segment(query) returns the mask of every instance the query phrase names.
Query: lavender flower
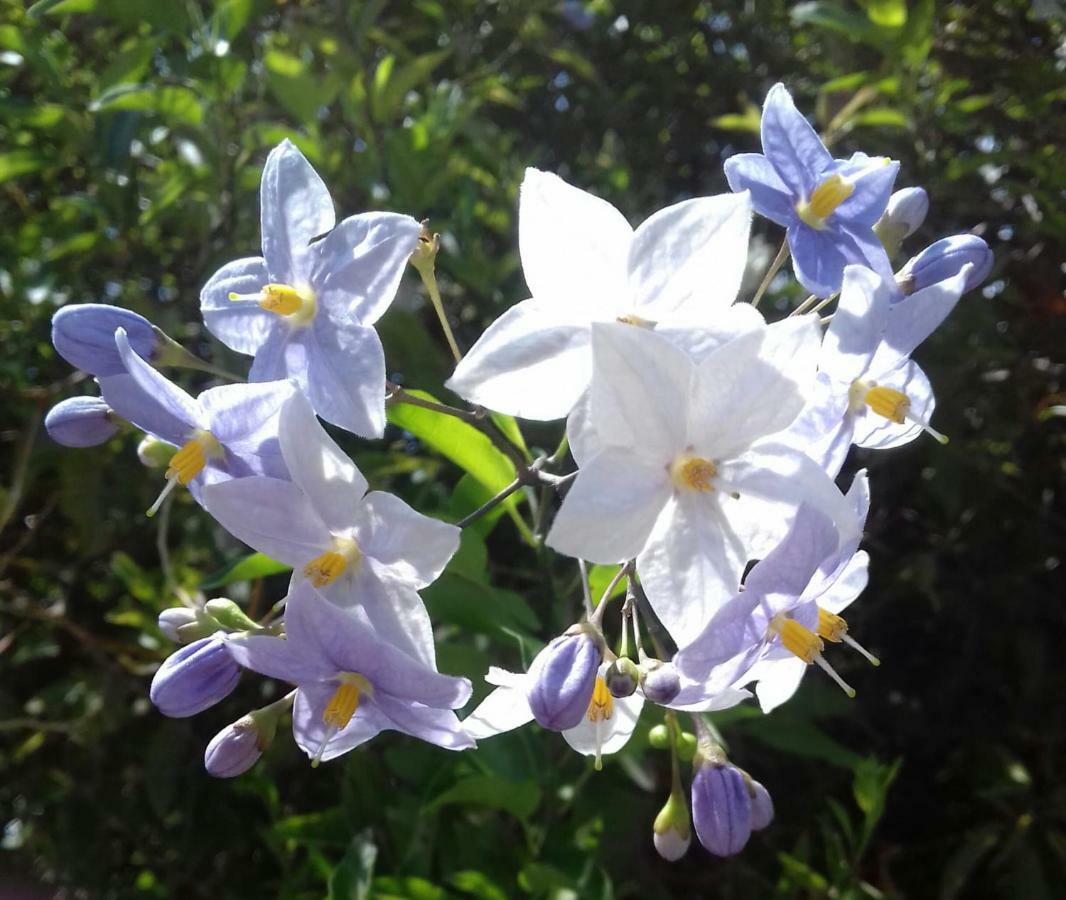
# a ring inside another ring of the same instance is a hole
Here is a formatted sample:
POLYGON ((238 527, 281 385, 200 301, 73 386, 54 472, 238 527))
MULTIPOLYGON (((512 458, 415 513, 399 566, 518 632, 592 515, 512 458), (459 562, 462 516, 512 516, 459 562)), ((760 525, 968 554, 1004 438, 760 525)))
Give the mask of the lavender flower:
POLYGON ((555 638, 535 657, 529 669, 527 687, 527 699, 534 718, 543 727, 557 731, 569 730, 579 724, 589 708, 604 650, 602 639, 588 626, 575 626, 565 634, 555 638))
POLYGON ((106 304, 78 304, 64 307, 55 313, 52 320, 52 342, 60 356, 76 368, 98 377, 122 374, 127 370, 115 345, 115 331, 120 328, 124 329, 133 348, 138 355, 151 361, 161 345, 161 333, 147 319, 129 310, 106 304))
POLYGON ((938 240, 909 260, 897 276, 897 280, 906 295, 911 295, 958 275, 965 267, 970 266, 961 293, 969 292, 978 286, 987 278, 994 261, 993 254, 984 240, 971 233, 951 236, 938 240))
POLYGON ((68 447, 81 448, 102 444, 118 433, 119 424, 114 413, 105 401, 99 397, 69 397, 51 408, 45 418, 45 426, 50 437, 58 443, 68 447))
POLYGON ((230 694, 238 683, 241 671, 226 649, 226 635, 218 634, 188 644, 169 656, 155 674, 150 689, 150 700, 165 716, 181 718, 191 716, 212 706, 230 694))
POLYGON ((702 760, 698 758, 691 791, 693 825, 700 843, 711 853, 720 857, 728 857, 740 853, 748 841, 752 830, 752 803, 746 779, 741 771, 727 762, 702 760))

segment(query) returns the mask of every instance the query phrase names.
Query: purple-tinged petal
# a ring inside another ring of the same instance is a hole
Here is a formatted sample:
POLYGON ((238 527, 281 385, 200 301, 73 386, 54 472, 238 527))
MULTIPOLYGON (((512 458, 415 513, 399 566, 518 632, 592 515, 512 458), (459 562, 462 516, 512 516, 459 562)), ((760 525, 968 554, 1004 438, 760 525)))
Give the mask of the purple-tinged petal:
POLYGON ((765 100, 761 124, 761 132, 763 151, 783 181, 797 199, 809 197, 820 177, 832 164, 833 160, 812 126, 796 108, 791 96, 783 84, 776 84, 769 91, 765 100))
POLYGON ((168 657, 156 672, 150 690, 150 700, 164 715, 178 718, 191 716, 212 706, 230 694, 238 683, 241 673, 240 668, 228 652, 225 639, 217 635, 199 640, 180 648, 168 657))
POLYGON ((544 728, 560 731, 576 727, 586 714, 594 691, 598 670, 603 659, 603 644, 590 632, 582 630, 578 633, 559 635, 537 654, 530 666, 525 684, 527 701, 535 719, 544 728))
POLYGON ((785 228, 798 219, 795 210, 796 198, 789 188, 781 179, 771 162, 762 154, 744 153, 735 155, 725 160, 724 171, 730 187, 733 191, 750 191, 754 211, 785 228))
POLYGON ((691 796, 693 825, 701 844, 711 853, 721 858, 739 854, 749 840, 752 828, 751 800, 744 777, 733 765, 705 763, 698 767, 693 779, 691 796))
POLYGON ((308 341, 309 329, 302 327, 292 327, 287 321, 270 331, 264 342, 257 351, 248 376, 249 382, 262 382, 282 380, 290 378, 296 381, 302 391, 306 392, 308 360, 308 341))
POLYGON ((274 559, 294 567, 302 567, 331 548, 332 535, 298 487, 290 482, 268 477, 257 476, 235 479, 205 487, 203 493, 204 507, 224 528, 244 543, 274 559))
POLYGON ((901 424, 881 416, 866 408, 854 416, 853 442, 858 446, 870 449, 888 449, 909 443, 921 434, 922 429, 918 422, 930 424, 935 407, 935 399, 928 379, 918 365, 912 361, 908 361, 894 371, 883 375, 877 379, 877 386, 891 388, 905 394, 910 402, 909 417, 901 424))
POLYGON ((702 697, 716 694, 735 685, 756 661, 765 643, 765 632, 756 628, 752 615, 759 600, 741 591, 718 609, 698 634, 688 636, 688 640, 674 657, 673 662, 682 677, 682 689, 670 706, 689 705, 702 697))
POLYGON ((309 685, 334 677, 337 669, 329 661, 317 656, 307 648, 289 638, 256 635, 232 637, 226 644, 231 657, 239 665, 257 673, 295 685, 309 685))
POLYGON ((103 399, 118 415, 159 440, 180 447, 188 438, 191 428, 187 422, 174 416, 152 396, 144 391, 132 376, 127 374, 100 377, 98 381, 103 399))
POLYGON ((850 263, 856 263, 860 260, 851 259, 845 254, 836 232, 814 230, 800 223, 789 226, 787 238, 790 246, 795 275, 806 290, 821 298, 828 297, 840 289, 845 267, 850 263))
POLYGON ((310 758, 328 761, 344 754, 373 738, 382 731, 393 727, 392 723, 371 700, 362 697, 355 715, 345 727, 333 733, 324 721, 324 713, 337 686, 332 683, 320 683, 301 687, 294 702, 293 717, 293 732, 296 743, 310 758))
POLYGON ((835 219, 852 223, 854 226, 872 228, 886 211, 894 183, 899 171, 899 163, 884 158, 871 159, 859 172, 849 172, 846 177, 855 184, 853 192, 833 213, 835 219))
POLYGON ((893 293, 888 283, 874 272, 862 266, 847 266, 844 272, 841 294, 836 311, 824 337, 820 368, 823 373, 845 389, 855 380, 866 373, 880 345, 888 320, 893 293))
POLYGON ((785 651, 781 651, 786 655, 763 658, 748 672, 747 678, 756 682, 755 693, 763 713, 768 713, 784 703, 794 695, 804 675, 809 667, 807 662, 785 651))
POLYGON ((455 526, 421 514, 397 497, 387 493, 376 491, 367 494, 358 512, 358 522, 355 533, 362 552, 375 560, 396 580, 408 583, 416 588, 423 588, 437 579, 459 547, 460 530, 455 526))
POLYGON ((456 714, 449 710, 425 707, 419 704, 401 701, 386 695, 375 697, 374 702, 383 716, 388 719, 392 728, 405 734, 449 750, 460 750, 471 749, 476 746, 474 741, 464 730, 456 714))
POLYGON ((331 230, 336 222, 333 203, 323 181, 300 151, 287 138, 271 151, 264 166, 260 191, 263 252, 271 282, 291 284, 295 280, 304 280, 308 274, 306 262, 307 249, 312 239, 331 230))
POLYGON ((772 799, 766 788, 760 783, 752 779, 750 783, 753 793, 751 822, 752 830, 761 830, 769 826, 774 817, 774 808, 772 799))
POLYGON ((295 386, 290 380, 258 383, 225 385, 209 389, 201 393, 197 399, 206 417, 208 429, 221 444, 246 442, 265 431, 277 433, 277 418, 283 405, 295 392, 295 386))
POLYGON ((216 735, 207 746, 204 759, 206 772, 214 777, 223 778, 235 777, 249 770, 261 758, 263 750, 260 745, 261 738, 254 719, 250 716, 246 716, 227 726, 216 735))
POLYGON ((971 234, 951 236, 938 240, 911 259, 900 272, 898 278, 908 293, 915 293, 957 275, 968 265, 970 266, 964 284, 963 293, 972 290, 987 278, 994 261, 992 252, 981 238, 971 234))
POLYGON ((832 583, 824 589, 817 599, 818 605, 830 613, 839 614, 851 604, 865 589, 868 583, 869 555, 864 551, 858 551, 847 561, 842 570, 837 573, 832 583))
POLYGON ((373 328, 356 325, 329 327, 323 322, 316 322, 313 331, 312 345, 308 348, 305 392, 314 409, 324 420, 362 437, 375 438, 382 436, 385 424, 385 366, 384 351, 377 333, 373 328))
POLYGON ((320 303, 334 317, 339 317, 367 326, 373 325, 392 303, 409 258, 417 243, 420 231, 419 223, 409 216, 385 212, 372 212, 350 217, 341 222, 322 240, 311 246, 312 266, 311 281, 320 303))
POLYGON ((258 297, 260 290, 271 281, 265 262, 260 256, 235 260, 226 264, 214 273, 201 290, 200 298, 201 312, 208 330, 225 345, 234 351, 248 355, 254 355, 275 327, 285 327, 278 316, 259 307, 258 297), (231 292, 248 298, 230 300, 231 292))
POLYGON ((94 376, 103 377, 126 373, 126 367, 115 347, 115 333, 118 328, 124 328, 137 355, 150 359, 159 345, 159 338, 152 324, 145 318, 129 310, 106 304, 78 304, 64 307, 55 313, 52 320, 52 341, 58 353, 73 366, 94 376))
MULTIPOLYGON (((115 332, 115 340, 120 355, 129 373, 145 393, 159 405, 161 411, 178 421, 185 423, 188 429, 206 428, 207 424, 206 416, 197 401, 141 358, 134 350, 124 329, 120 328, 115 332)), ((118 407, 112 404, 113 408, 143 430, 150 431, 149 429, 126 414, 118 407)))
POLYGON ((74 448, 84 448, 102 444, 119 432, 119 420, 117 416, 104 400, 98 397, 80 396, 69 398, 58 403, 49 410, 45 418, 45 427, 51 439, 64 446, 74 448))
POLYGON ((397 579, 374 559, 365 557, 349 587, 338 585, 337 589, 331 586, 324 591, 331 602, 343 607, 357 606, 363 610, 380 639, 393 645, 424 665, 435 668, 436 660, 433 627, 424 603, 417 591, 411 584, 397 579))

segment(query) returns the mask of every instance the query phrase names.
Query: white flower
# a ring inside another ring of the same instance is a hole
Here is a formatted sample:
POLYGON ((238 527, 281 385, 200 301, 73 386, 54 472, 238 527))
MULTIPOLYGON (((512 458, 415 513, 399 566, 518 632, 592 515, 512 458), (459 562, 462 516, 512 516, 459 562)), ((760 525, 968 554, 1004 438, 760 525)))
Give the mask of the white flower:
POLYGON ((572 416, 568 431, 579 470, 546 542, 560 552, 602 564, 636 558, 638 574, 656 613, 679 647, 696 637, 714 612, 737 591, 746 561, 760 556, 781 539, 803 501, 828 514, 843 531, 854 528, 854 519, 839 491, 821 468, 799 451, 770 439, 790 424, 804 404, 803 388, 812 376, 819 345, 818 326, 811 316, 749 330, 707 354, 699 363, 669 341, 649 331, 619 324, 593 326, 594 373, 587 402, 572 416))
POLYGON ((659 211, 633 230, 619 211, 606 202, 572 186, 551 174, 528 168, 520 191, 519 238, 522 266, 532 298, 516 304, 491 325, 458 366, 447 386, 473 403, 528 419, 547 420, 566 417, 588 385, 592 367, 589 330, 592 323, 621 320, 670 333, 696 329, 730 333, 742 324, 762 319, 749 305, 732 306, 744 272, 751 216, 750 200, 746 193, 688 200, 659 211))

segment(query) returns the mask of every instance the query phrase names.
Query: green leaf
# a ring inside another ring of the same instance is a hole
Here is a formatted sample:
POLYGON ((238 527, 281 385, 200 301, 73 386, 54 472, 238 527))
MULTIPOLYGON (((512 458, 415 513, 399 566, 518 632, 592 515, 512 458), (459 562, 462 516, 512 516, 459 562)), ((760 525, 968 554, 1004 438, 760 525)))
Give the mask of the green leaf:
POLYGON ((330 877, 328 900, 367 900, 370 896, 374 865, 377 857, 377 848, 372 839, 372 834, 369 829, 353 837, 345 856, 330 877))
POLYGON ((32 18, 42 18, 46 15, 57 15, 92 12, 98 5, 97 0, 39 0, 27 10, 27 15, 32 18))
POLYGON ((0 184, 23 175, 38 171, 44 167, 45 161, 39 152, 20 150, 0 154, 0 184))
POLYGON ((473 580, 453 571, 449 571, 421 592, 433 619, 457 625, 468 631, 492 635, 518 633, 524 637, 539 628, 539 620, 524 598, 518 593, 493 587, 480 581, 473 580))
POLYGON ((885 107, 878 107, 865 110, 856 114, 849 123, 853 126, 890 127, 906 129, 909 125, 907 118, 898 110, 885 107))
POLYGON ((397 115, 401 111, 406 95, 427 81, 434 69, 450 55, 451 49, 444 49, 419 56, 399 68, 395 67, 395 57, 390 55, 383 59, 375 73, 373 92, 373 108, 377 119, 382 122, 397 115))
POLYGON ((231 42, 235 39, 246 26, 253 10, 252 0, 223 0, 216 8, 210 19, 211 32, 218 38, 231 42))
POLYGON ((532 815, 539 805, 541 798, 541 789, 535 782, 513 783, 493 775, 484 775, 471 777, 459 782, 435 798, 430 804, 430 809, 436 809, 449 804, 486 807, 506 812, 519 819, 525 819, 532 815))
POLYGON ((742 114, 726 114, 712 119, 711 124, 721 129, 759 134, 761 119, 761 112, 757 106, 749 103, 742 114))
MULTIPOLYGON (((593 604, 597 606, 611 581, 618 572, 618 566, 597 564, 590 567, 589 576, 590 590, 593 604)), ((626 587, 626 579, 622 577, 612 590, 610 597, 614 598, 624 594, 626 587)))
POLYGON ((900 28, 906 24, 908 12, 905 0, 863 0, 862 4, 865 8, 868 18, 877 26, 888 28, 900 28))
POLYGON ((817 1, 800 3, 793 7, 790 14, 795 25, 800 27, 807 26, 819 27, 839 34, 850 40, 880 46, 886 43, 882 33, 867 17, 843 8, 836 3, 817 1))
POLYGON ((231 563, 207 577, 200 585, 201 590, 210 590, 225 586, 235 582, 252 580, 292 570, 291 567, 270 558, 261 553, 256 552, 241 558, 231 563))
POLYGON ((90 112, 125 110, 153 113, 173 122, 193 126, 199 126, 203 119, 203 108, 198 94, 189 87, 173 85, 161 87, 145 84, 119 84, 107 90, 88 107, 90 112))
POLYGON ((264 56, 264 65, 267 71, 267 84, 279 102, 295 117, 302 122, 313 120, 321 107, 330 105, 339 90, 337 78, 314 73, 301 58, 277 49, 270 49, 264 56))
POLYGON ((449 883, 458 890, 471 895, 479 900, 507 900, 507 894, 484 874, 473 870, 467 870, 454 873, 449 877, 449 883))

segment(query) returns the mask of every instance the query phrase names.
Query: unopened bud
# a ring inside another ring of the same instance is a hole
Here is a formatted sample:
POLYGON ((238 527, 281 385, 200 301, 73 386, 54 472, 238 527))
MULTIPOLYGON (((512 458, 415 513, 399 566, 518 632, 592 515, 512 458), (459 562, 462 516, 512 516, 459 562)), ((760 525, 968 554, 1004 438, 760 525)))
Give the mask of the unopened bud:
POLYGON ((124 328, 134 351, 143 358, 151 360, 159 345, 159 332, 143 317, 129 310, 106 304, 78 304, 61 308, 52 318, 52 341, 58 353, 74 367, 98 377, 125 374, 126 369, 119 355, 115 340, 115 333, 118 328, 124 328))
POLYGON ((688 732, 683 732, 680 736, 677 743, 677 751, 679 759, 686 762, 690 761, 694 758, 698 744, 696 736, 688 732))
POLYGON ((216 621, 226 629, 232 631, 239 631, 256 630, 259 626, 246 615, 244 611, 232 600, 225 598, 218 598, 208 601, 205 605, 206 612, 216 621))
POLYGON ((168 467, 177 450, 175 446, 147 435, 138 443, 137 454, 140 461, 146 468, 159 469, 168 467))
POLYGON ((761 830, 765 828, 772 822, 774 815, 774 807, 772 799, 766 788, 760 783, 751 778, 750 783, 750 790, 752 801, 751 826, 753 830, 761 830))
POLYGON ((158 617, 158 626, 165 636, 175 642, 180 642, 179 631, 182 627, 191 625, 197 621, 197 611, 186 607, 176 607, 162 610, 158 617))
POLYGON ((604 677, 609 691, 615 698, 623 698, 631 696, 636 690, 639 683, 640 673, 636 663, 628 657, 620 657, 609 666, 604 677))
POLYGON ((181 648, 166 659, 154 676, 150 690, 150 700, 165 715, 178 718, 191 716, 208 708, 228 696, 235 689, 242 671, 225 647, 224 636, 216 635, 198 640, 181 648))
POLYGON ((702 757, 698 757, 692 785, 692 818, 697 836, 704 847, 715 856, 726 857, 738 854, 748 842, 752 828, 752 802, 745 776, 732 764, 701 761, 702 757))
POLYGON ((440 235, 436 233, 431 233, 428 228, 428 220, 424 220, 421 224, 421 229, 418 241, 410 259, 411 263, 420 271, 432 272, 435 266, 435 260, 440 248, 440 235))
POLYGON ((60 402, 51 408, 45 418, 45 427, 50 437, 61 445, 74 448, 90 447, 104 443, 119 431, 119 419, 101 398, 84 396, 69 398, 60 402))
POLYGON ((543 727, 558 731, 565 731, 578 725, 586 714, 595 685, 598 670, 603 658, 604 647, 602 638, 590 625, 578 625, 551 641, 534 659, 528 671, 527 698, 535 719, 543 727))
POLYGON ((649 742, 652 747, 656 749, 667 749, 670 745, 670 735, 668 726, 664 724, 658 724, 649 730, 649 742))
POLYGON ((919 186, 897 190, 890 198, 885 212, 874 226, 875 233, 881 241, 890 257, 898 253, 903 240, 915 232, 925 220, 929 207, 929 199, 925 190, 919 186))
POLYGON ((974 289, 986 279, 992 268, 994 257, 986 242, 976 235, 964 234, 946 237, 933 243, 907 262, 895 278, 905 294, 911 294, 958 275, 966 265, 971 266, 965 280, 964 293, 974 289))
POLYGON ((684 796, 679 792, 672 791, 666 803, 657 815, 653 825, 653 842, 657 851, 661 857, 671 862, 680 859, 688 849, 691 842, 691 822, 684 796))
POLYGON ((646 658, 642 663, 641 668, 643 675, 641 684, 644 695, 649 701, 662 705, 672 702, 680 691, 680 678, 675 666, 671 663, 652 658, 646 658))
POLYGON ((204 760, 206 772, 217 778, 232 778, 244 773, 256 763, 273 740, 276 732, 277 717, 272 715, 262 716, 252 713, 227 726, 214 737, 206 748, 204 760))

